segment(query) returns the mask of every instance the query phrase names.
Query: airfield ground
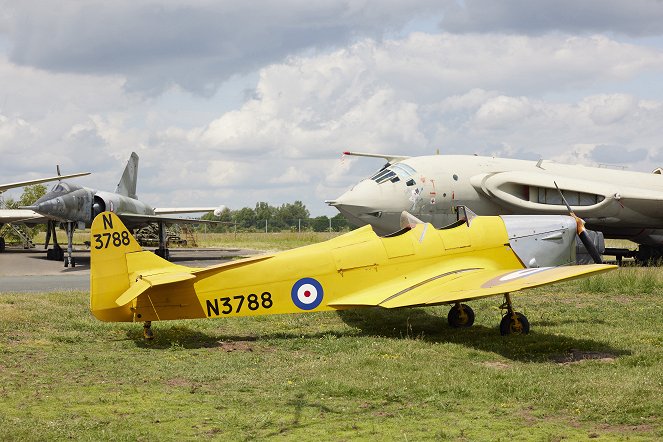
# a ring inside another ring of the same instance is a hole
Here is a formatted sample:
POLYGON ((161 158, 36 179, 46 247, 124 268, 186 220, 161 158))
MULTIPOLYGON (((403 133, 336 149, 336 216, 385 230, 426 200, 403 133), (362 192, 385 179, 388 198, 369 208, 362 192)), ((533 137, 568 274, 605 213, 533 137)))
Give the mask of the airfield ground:
MULTIPOLYGON (((405 309, 390 311, 374 309, 327 313, 154 323, 155 341, 144 342, 140 324, 100 323, 89 314, 87 285, 77 290, 50 289, 24 293, 6 289, 7 282, 18 275, 0 277, 0 440, 242 440, 253 439, 314 440, 553 440, 663 440, 663 268, 624 268, 608 274, 517 294, 513 301, 529 318, 533 331, 527 336, 501 337, 496 327, 500 318, 498 297, 472 302, 477 318, 472 329, 450 330, 446 324, 447 307, 405 309)), ((40 261, 29 254, 16 254, 18 268, 50 268, 39 276, 27 277, 21 284, 38 287, 37 281, 58 275, 87 282, 87 262, 67 271, 58 263, 40 261)), ((211 265, 215 260, 196 260, 196 251, 186 265, 211 265)))

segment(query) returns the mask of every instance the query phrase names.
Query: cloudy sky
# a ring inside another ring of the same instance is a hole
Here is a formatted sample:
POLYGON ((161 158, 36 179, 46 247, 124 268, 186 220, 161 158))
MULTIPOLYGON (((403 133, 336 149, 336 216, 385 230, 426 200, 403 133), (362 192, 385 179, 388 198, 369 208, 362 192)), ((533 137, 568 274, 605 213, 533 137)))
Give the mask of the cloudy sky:
POLYGON ((337 213, 321 201, 334 198, 383 164, 379 159, 340 158, 343 150, 413 155, 440 153, 490 155, 526 159, 543 158, 572 163, 618 165, 645 172, 663 165, 663 0, 447 0, 343 0, 215 1, 211 0, 28 1, 0 0, 0 183, 53 174, 58 163, 64 172, 93 171, 79 183, 104 190, 113 190, 131 151, 140 155, 138 197, 155 206, 226 205, 237 209, 263 200, 275 205, 302 199, 314 215, 337 213))

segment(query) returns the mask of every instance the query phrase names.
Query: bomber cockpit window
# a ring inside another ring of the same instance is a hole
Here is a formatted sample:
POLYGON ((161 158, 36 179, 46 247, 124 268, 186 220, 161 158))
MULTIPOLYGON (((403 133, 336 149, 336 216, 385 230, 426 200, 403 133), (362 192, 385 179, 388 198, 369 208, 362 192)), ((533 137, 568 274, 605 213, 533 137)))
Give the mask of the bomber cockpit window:
POLYGON ((401 179, 406 180, 408 187, 415 184, 413 178, 416 174, 416 172, 412 167, 405 164, 397 163, 388 167, 379 171, 373 175, 370 179, 375 181, 379 184, 389 181, 393 183, 399 182, 401 179))

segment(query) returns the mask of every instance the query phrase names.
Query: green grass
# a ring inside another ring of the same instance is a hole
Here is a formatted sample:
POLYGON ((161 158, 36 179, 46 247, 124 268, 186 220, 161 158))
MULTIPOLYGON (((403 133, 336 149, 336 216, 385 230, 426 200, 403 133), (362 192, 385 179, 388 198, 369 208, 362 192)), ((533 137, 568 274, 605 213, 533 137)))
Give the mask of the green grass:
POLYGON ((514 295, 516 307, 528 316, 533 330, 528 336, 503 338, 498 334, 499 297, 470 303, 477 315, 474 327, 455 331, 446 326, 447 307, 388 310, 374 309, 327 313, 154 323, 155 341, 144 342, 140 324, 110 324, 99 322, 89 315, 87 293, 0 294, 0 439, 5 440, 331 440, 546 440, 655 440, 663 438, 663 307, 660 296, 660 269, 624 269, 597 277, 607 279, 587 291, 580 280, 514 295), (614 287, 622 275, 637 282, 614 287), (654 281, 652 291, 631 289, 650 285, 654 281))

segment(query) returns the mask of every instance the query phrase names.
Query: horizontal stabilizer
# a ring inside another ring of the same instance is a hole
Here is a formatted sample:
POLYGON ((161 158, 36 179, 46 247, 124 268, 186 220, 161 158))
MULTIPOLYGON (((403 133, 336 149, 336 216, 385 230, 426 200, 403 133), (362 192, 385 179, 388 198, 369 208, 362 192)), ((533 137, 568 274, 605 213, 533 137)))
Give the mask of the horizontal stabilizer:
POLYGON ((122 306, 134 300, 149 288, 159 285, 163 285, 185 281, 191 279, 195 279, 194 275, 190 273, 161 273, 157 274, 151 274, 143 275, 135 282, 115 301, 118 306, 122 306))
POLYGON ((406 288, 401 284, 389 292, 387 283, 337 300, 328 305, 337 307, 362 306, 378 306, 389 308, 424 305, 444 304, 496 295, 549 284, 590 274, 597 274, 616 268, 615 265, 593 265, 533 268, 525 269, 480 269, 474 268, 460 269, 439 274, 432 272, 420 273, 414 278, 408 278, 406 288))
POLYGON ((209 273, 216 273, 222 270, 228 270, 232 268, 240 267, 248 264, 255 263, 269 259, 275 256, 271 254, 269 255, 263 255, 237 260, 227 262, 197 270, 193 272, 196 276, 200 276, 209 273))

